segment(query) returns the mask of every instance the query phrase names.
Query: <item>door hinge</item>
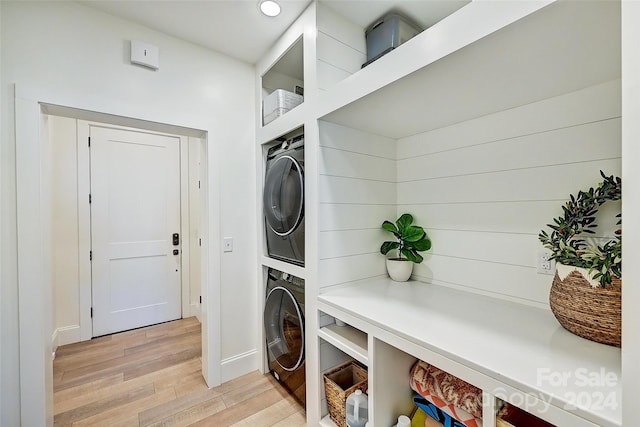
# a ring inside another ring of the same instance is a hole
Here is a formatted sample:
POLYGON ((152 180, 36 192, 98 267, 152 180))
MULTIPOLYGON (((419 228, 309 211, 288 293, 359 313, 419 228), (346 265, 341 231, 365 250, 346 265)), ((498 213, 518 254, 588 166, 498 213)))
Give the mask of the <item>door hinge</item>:
POLYGON ((88 145, 90 148, 91 144, 91 139, 92 138, 88 137, 88 145))
POLYGON ((92 250, 90 250, 90 253, 89 256, 90 254, 89 258, 91 262, 92 260, 92 250))
POLYGON ((202 246, 202 240, 203 239, 199 238, 199 246, 202 246))
POLYGON ((90 310, 90 317, 93 318, 93 307, 91 307, 90 310))
POLYGON ((198 183, 198 187, 200 190, 201 186, 201 182, 199 179, 198 183))
POLYGON ((90 205, 92 201, 92 197, 90 193, 89 195, 89 201, 90 205))
POLYGON ((202 296, 200 296, 199 299, 200 304, 202 304, 202 296))

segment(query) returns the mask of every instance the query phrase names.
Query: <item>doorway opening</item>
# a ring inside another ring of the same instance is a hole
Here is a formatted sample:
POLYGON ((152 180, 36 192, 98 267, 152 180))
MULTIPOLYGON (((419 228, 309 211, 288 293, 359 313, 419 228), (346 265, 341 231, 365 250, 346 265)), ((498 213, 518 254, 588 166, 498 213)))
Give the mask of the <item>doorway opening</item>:
POLYGON ((219 208, 215 188, 209 185, 209 166, 215 171, 213 153, 208 144, 208 131, 194 129, 63 106, 53 102, 43 102, 33 93, 16 89, 15 103, 16 173, 17 188, 18 292, 21 418, 27 424, 44 425, 52 414, 52 393, 53 305, 52 274, 53 253, 51 208, 52 204, 50 175, 52 158, 48 121, 51 115, 136 128, 155 132, 176 134, 200 139, 202 158, 201 194, 202 276, 202 372, 207 384, 218 385, 220 376, 219 330, 216 326, 219 322, 219 277, 208 272, 220 270, 217 250, 210 250, 209 242, 217 239, 220 233, 218 221, 209 218, 219 219, 219 208))
POLYGON ((58 116, 48 115, 48 126, 52 157, 51 174, 52 215, 54 331, 52 339, 54 347, 86 340, 90 338, 195 315, 200 320, 201 234, 200 220, 201 162, 201 138, 164 133, 58 116))

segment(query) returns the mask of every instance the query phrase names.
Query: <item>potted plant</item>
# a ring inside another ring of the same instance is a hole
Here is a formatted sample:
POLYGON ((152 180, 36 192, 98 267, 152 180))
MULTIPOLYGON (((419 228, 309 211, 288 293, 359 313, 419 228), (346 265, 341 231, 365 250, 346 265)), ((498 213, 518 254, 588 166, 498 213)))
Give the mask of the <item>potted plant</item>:
POLYGON ((383 221, 382 228, 392 233, 397 240, 391 241, 385 241, 381 246, 380 251, 383 255, 387 255, 390 251, 397 250, 397 257, 386 258, 387 270, 393 281, 407 281, 411 275, 414 263, 418 264, 422 262, 423 258, 418 252, 429 250, 431 247, 431 241, 422 227, 413 224, 413 219, 412 215, 405 213, 398 218, 395 224, 387 220, 383 221))
MULTIPOLYGON (((548 224, 552 233, 542 230, 538 236, 543 246, 551 251, 551 259, 556 259, 556 270, 550 294, 550 305, 553 313, 563 327, 575 334, 591 340, 617 346, 621 346, 621 266, 622 234, 620 226, 615 232, 615 236, 605 242, 592 243, 582 238, 586 234, 595 234, 597 212, 600 207, 608 201, 616 201, 621 199, 621 178, 607 175, 600 171, 603 181, 599 183, 598 187, 578 192, 576 196, 570 194, 570 200, 562 207, 563 215, 553 220, 554 224, 548 224)), ((621 214, 617 214, 618 227, 621 223, 621 214)))

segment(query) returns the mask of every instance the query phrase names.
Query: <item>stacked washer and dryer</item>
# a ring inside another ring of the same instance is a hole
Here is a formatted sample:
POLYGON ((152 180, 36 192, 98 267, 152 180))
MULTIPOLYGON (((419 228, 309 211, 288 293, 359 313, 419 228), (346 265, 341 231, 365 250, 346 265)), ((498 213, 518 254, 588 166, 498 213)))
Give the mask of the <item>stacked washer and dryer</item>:
MULTIPOLYGON (((304 214, 304 135, 296 135, 269 149, 267 153, 263 194, 263 205, 267 250, 270 257, 304 267, 305 247, 304 214)), ((274 377, 304 406, 305 402, 305 345, 304 280, 273 268, 269 268, 267 273, 266 296, 263 317, 269 368, 274 377)))

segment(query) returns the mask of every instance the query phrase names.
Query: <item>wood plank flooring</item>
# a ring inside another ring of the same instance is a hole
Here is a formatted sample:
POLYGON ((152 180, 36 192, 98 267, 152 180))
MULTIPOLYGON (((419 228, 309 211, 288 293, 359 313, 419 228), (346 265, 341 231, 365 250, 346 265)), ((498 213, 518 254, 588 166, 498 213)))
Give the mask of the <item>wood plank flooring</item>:
POLYGON ((54 362, 54 426, 176 426, 297 427, 306 425, 304 409, 269 375, 263 375, 256 371, 209 390, 201 375, 201 328, 197 319, 194 317, 59 347, 54 362))

